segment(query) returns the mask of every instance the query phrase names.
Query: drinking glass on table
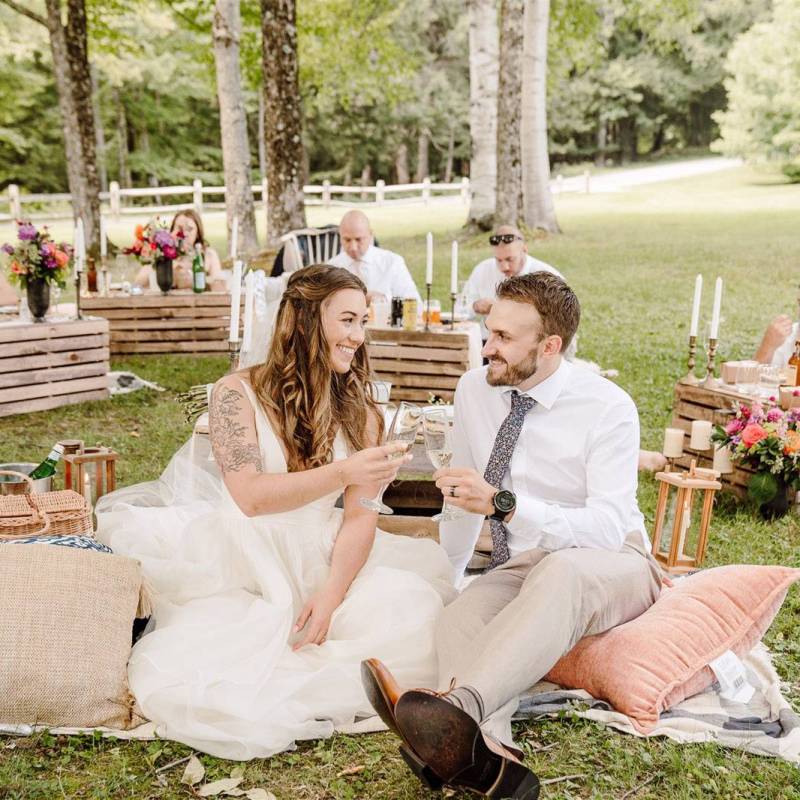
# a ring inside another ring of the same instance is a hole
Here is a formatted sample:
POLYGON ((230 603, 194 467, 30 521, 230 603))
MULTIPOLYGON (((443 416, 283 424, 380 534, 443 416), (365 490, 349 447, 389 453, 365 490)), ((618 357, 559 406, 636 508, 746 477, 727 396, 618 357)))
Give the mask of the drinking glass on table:
MULTIPOLYGON (((435 469, 444 469, 449 467, 452 459, 452 442, 453 420, 444 409, 436 409, 432 408, 423 411, 423 432, 427 454, 435 469)), ((431 518, 435 522, 450 521, 461 518, 465 512, 458 508, 448 505, 445 499, 441 512, 431 518)))
MULTIPOLYGON (((405 457, 411 449, 416 439, 421 419, 421 410, 415 405, 405 402, 400 402, 387 432, 384 437, 384 444, 398 442, 406 444, 405 448, 393 454, 391 458, 396 459, 405 457)), ((389 484, 385 484, 380 487, 378 494, 373 498, 361 498, 360 503, 364 507, 382 514, 393 514, 392 509, 385 505, 382 500, 386 488, 389 484)))
POLYGON ((779 368, 770 364, 760 364, 758 368, 759 380, 759 393, 764 397, 778 397, 781 378, 779 368))

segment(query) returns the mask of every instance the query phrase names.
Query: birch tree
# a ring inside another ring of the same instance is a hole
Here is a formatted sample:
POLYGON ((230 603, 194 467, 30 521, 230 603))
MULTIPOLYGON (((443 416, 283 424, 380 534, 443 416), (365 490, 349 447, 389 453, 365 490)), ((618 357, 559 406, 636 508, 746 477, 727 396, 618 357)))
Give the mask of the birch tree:
POLYGON ((240 72, 239 44, 241 33, 240 0, 216 0, 213 13, 212 28, 220 118, 221 139, 226 191, 225 200, 228 237, 230 242, 234 218, 238 218, 240 251, 246 254, 255 253, 258 248, 253 199, 251 187, 250 160, 246 113, 242 91, 240 72))
POLYGON ((522 69, 524 0, 501 0, 500 15, 499 71, 497 101, 497 194, 495 216, 495 224, 519 226, 524 220, 521 149, 522 69))
POLYGON ((556 218, 554 206, 549 184, 550 176, 547 123, 546 95, 549 14, 550 10, 550 0, 524 0, 524 34, 522 64, 522 106, 521 123, 522 143, 521 148, 524 203, 524 221, 527 227, 555 233, 560 231, 556 218))
POLYGON ((496 201, 497 159, 496 155, 497 131, 498 47, 497 10, 495 0, 469 0, 468 10, 469 16, 470 132, 471 143, 470 178, 470 206, 467 225, 473 229, 487 230, 492 226, 496 201))
POLYGON ((276 242, 281 235, 293 229, 306 227, 302 181, 303 167, 303 152, 301 110, 298 76, 296 6, 295 0, 261 0, 262 20, 262 59, 264 102, 264 120, 269 197, 267 214, 268 230, 268 244, 276 242))

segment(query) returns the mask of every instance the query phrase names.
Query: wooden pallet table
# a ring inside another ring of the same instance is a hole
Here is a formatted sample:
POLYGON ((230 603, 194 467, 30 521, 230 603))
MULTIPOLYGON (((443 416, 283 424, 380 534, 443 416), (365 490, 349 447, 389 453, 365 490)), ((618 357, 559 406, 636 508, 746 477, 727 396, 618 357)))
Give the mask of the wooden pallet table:
POLYGON ((174 290, 167 295, 158 294, 93 296, 81 298, 82 307, 86 312, 105 318, 110 326, 110 349, 112 355, 181 353, 186 354, 228 353, 228 340, 230 321, 230 294, 226 292, 207 292, 196 294, 190 291, 174 290))
POLYGON ((458 326, 452 331, 447 328, 428 331, 407 331, 399 329, 373 328, 369 329, 368 350, 372 369, 378 379, 392 382, 391 399, 395 401, 429 402, 432 394, 452 403, 456 385, 461 375, 469 369, 480 365, 480 334, 477 324, 467 323, 463 328, 458 326))
POLYGON ((82 320, 51 321, 37 324, 15 320, 0 322, 0 417, 43 410, 108 397, 107 375, 109 368, 109 324, 104 318, 87 318, 82 320))
MULTIPOLYGON (((713 467, 713 450, 699 451, 692 449, 689 445, 689 434, 693 420, 708 420, 714 425, 725 425, 730 421, 737 403, 750 404, 755 399, 751 396, 741 394, 732 386, 721 384, 718 388, 710 389, 700 386, 694 386, 678 382, 675 387, 672 426, 683 429, 687 434, 684 446, 684 456, 680 459, 676 459, 675 463, 681 467, 688 469, 693 458, 699 467, 713 467)), ((722 475, 720 479, 724 487, 742 497, 746 495, 748 482, 755 471, 745 467, 735 466, 732 473, 722 475)))

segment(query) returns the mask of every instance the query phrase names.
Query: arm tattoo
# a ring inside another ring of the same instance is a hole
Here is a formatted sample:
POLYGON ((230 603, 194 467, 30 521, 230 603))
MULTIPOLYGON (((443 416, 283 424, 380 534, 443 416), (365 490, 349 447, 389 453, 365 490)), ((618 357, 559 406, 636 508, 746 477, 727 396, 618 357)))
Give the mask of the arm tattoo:
POLYGON ((253 466, 259 474, 264 472, 258 444, 246 442, 247 427, 237 419, 241 409, 242 393, 223 386, 212 394, 209 414, 211 443, 215 458, 223 472, 237 472, 248 466, 253 466))

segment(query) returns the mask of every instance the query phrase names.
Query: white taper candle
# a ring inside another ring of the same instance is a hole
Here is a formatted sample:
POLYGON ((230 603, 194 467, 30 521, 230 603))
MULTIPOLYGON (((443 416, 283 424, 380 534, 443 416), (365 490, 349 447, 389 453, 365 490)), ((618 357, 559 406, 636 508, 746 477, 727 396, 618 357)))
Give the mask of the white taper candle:
POLYGON ((231 289, 231 305, 230 322, 229 341, 234 343, 239 341, 239 327, 242 277, 242 261, 235 261, 233 271, 231 289))
POLYGON ((433 281, 433 237, 431 232, 428 232, 426 238, 426 266, 425 281, 427 285, 431 285, 433 281))
POLYGON ((715 287, 714 301, 712 315, 710 334, 710 339, 717 339, 720 319, 721 302, 723 282, 721 277, 717 277, 715 287))
POLYGON ((247 352, 251 349, 253 331, 254 307, 254 294, 255 274, 251 269, 245 277, 245 297, 242 348, 243 352, 247 352))

